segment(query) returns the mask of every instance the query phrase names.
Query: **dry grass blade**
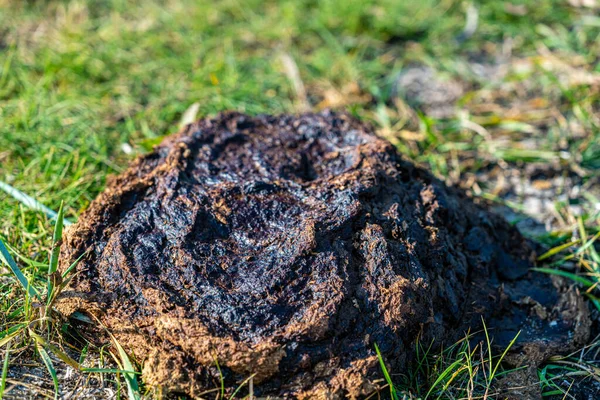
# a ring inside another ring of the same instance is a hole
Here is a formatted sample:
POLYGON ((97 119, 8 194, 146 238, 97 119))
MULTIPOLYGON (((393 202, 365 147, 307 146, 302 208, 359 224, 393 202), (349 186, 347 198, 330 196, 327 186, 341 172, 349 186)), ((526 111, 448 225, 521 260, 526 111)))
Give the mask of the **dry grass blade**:
POLYGON ((304 84, 300 76, 300 73, 297 64, 293 58, 290 54, 285 52, 280 55, 281 61, 284 67, 285 72, 289 80, 292 85, 294 92, 298 100, 299 106, 301 110, 305 111, 310 109, 304 84))
POLYGON ((38 345, 46 349, 48 349, 62 361, 66 364, 72 367, 77 370, 81 369, 79 363, 74 360, 64 352, 55 346, 50 343, 45 339, 41 336, 37 334, 30 329, 29 332, 30 337, 32 337, 36 343, 38 345))
POLYGON ((185 111, 181 118, 179 125, 180 129, 189 124, 194 122, 196 120, 196 116, 200 108, 200 104, 197 102, 195 102, 185 111))
POLYGON ((561 245, 555 247, 549 250, 540 256, 538 257, 538 261, 541 261, 549 258, 559 253, 564 250, 576 245, 580 243, 581 241, 582 240, 578 239, 577 240, 565 243, 561 245))
POLYGON ((0 347, 2 347, 5 345, 6 345, 11 342, 12 339, 16 337, 20 332, 21 334, 21 328, 22 330, 24 326, 22 325, 18 327, 20 329, 15 329, 9 334, 1 339, 0 340, 0 347))

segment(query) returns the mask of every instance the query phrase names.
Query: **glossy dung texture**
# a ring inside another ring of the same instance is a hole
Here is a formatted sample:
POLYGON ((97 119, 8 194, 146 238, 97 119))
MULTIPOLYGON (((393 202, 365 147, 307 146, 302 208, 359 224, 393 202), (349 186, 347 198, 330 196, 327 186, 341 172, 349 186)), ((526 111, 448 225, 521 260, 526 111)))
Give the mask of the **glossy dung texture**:
POLYGON ((194 396, 220 386, 219 364, 229 393, 248 376, 254 375, 254 395, 308 398, 362 397, 374 391, 382 382, 374 346, 378 345, 391 367, 400 370, 410 358, 418 335, 424 341, 459 338, 469 323, 493 315, 493 296, 503 285, 526 276, 534 256, 525 239, 505 221, 399 156, 391 144, 375 136, 370 128, 345 114, 326 112, 317 114, 251 117, 230 112, 189 125, 178 134, 168 138, 151 153, 137 160, 125 173, 115 178, 68 232, 63 247, 63 269, 87 250, 69 289, 57 303, 66 316, 77 310, 96 316, 143 365, 144 382, 161 390, 194 396))

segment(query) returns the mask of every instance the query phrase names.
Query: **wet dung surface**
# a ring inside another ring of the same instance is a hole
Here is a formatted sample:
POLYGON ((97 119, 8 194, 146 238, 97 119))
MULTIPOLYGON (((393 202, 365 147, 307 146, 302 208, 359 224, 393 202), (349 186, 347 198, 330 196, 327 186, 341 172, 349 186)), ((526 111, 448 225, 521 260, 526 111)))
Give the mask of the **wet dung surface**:
POLYGON ((138 159, 125 173, 113 179, 75 225, 68 229, 62 251, 63 270, 87 250, 69 289, 58 302, 58 309, 66 315, 79 311, 96 316, 143 365, 143 378, 148 385, 163 387, 163 391, 197 396, 220 385, 218 362, 229 391, 254 374, 254 395, 308 398, 361 398, 383 385, 374 347, 376 343, 394 371, 400 372, 411 359, 415 340, 457 340, 470 327, 477 328, 485 316, 500 346, 522 329, 522 335, 513 357, 514 363, 540 363, 551 349, 568 350, 589 337, 589 319, 582 301, 559 281, 529 271, 535 256, 530 246, 517 231, 498 216, 399 156, 391 144, 375 136, 371 128, 345 114, 326 112, 316 114, 251 117, 233 112, 196 122, 166 140, 151 153, 138 159))

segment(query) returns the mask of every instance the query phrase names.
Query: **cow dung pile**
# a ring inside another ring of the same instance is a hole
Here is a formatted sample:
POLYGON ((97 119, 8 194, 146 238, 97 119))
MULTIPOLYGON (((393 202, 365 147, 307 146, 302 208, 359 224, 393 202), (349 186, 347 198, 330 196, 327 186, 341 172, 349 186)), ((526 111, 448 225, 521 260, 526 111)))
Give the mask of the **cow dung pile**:
POLYGON ((252 117, 231 112, 194 122, 136 161, 126 172, 115 178, 67 232, 62 248, 62 270, 85 253, 67 290, 62 294, 57 307, 62 314, 84 313, 99 321, 142 366, 144 383, 168 393, 199 397, 224 383, 229 394, 252 375, 254 395, 287 398, 362 398, 384 385, 375 349, 377 345, 392 372, 403 372, 413 359, 416 341, 440 343, 461 339, 469 327, 477 329, 484 318, 497 346, 505 345, 521 330, 512 362, 535 364, 558 350, 566 351, 587 340, 591 330, 586 305, 558 280, 529 270, 535 257, 531 245, 509 224, 456 189, 448 187, 424 170, 403 159, 390 143, 377 137, 371 128, 346 114, 327 111, 315 114, 252 117))

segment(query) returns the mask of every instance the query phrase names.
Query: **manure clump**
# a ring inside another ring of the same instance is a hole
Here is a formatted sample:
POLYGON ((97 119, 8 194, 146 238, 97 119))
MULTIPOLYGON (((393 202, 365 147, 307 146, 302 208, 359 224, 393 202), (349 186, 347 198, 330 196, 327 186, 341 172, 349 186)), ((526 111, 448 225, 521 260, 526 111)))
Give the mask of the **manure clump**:
POLYGON ((558 281, 529 271, 535 257, 532 248, 514 227, 472 200, 401 157, 390 143, 377 137, 370 127, 345 114, 326 111, 315 114, 252 117, 231 112, 194 122, 133 163, 126 172, 112 179, 75 225, 68 229, 62 249, 62 270, 87 251, 68 289, 58 301, 58 309, 67 316, 77 311, 95 316, 143 366, 143 380, 152 387, 193 397, 219 386, 222 377, 229 394, 248 377, 253 375, 254 395, 288 398, 363 398, 384 384, 375 351, 376 343, 392 372, 401 372, 413 359, 416 340, 439 343, 460 339, 469 327, 477 328, 484 317, 498 345, 506 344, 522 329, 515 363, 540 362, 555 349, 567 350, 590 335, 582 301, 558 281))

